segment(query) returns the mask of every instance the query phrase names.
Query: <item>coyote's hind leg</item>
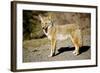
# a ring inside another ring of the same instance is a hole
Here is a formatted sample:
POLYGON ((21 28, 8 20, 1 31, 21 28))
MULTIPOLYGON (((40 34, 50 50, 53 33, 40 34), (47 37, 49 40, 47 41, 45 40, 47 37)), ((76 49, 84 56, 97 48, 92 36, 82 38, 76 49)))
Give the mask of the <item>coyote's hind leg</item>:
POLYGON ((75 45, 75 50, 73 52, 74 55, 79 55, 79 47, 80 49, 79 44, 79 38, 75 37, 71 37, 71 41, 72 40, 74 47, 75 45))

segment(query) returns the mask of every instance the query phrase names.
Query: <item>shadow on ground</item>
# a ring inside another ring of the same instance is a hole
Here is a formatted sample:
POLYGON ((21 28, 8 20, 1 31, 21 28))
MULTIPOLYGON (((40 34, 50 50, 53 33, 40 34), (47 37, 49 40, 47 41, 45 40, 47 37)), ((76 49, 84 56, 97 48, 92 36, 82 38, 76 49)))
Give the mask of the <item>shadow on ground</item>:
MULTIPOLYGON (((58 51, 58 52, 55 56, 67 51, 70 51, 75 50, 75 47, 61 47, 58 51)), ((79 49, 80 54, 81 54, 89 50, 90 48, 90 46, 84 46, 80 47, 80 51, 79 49)))

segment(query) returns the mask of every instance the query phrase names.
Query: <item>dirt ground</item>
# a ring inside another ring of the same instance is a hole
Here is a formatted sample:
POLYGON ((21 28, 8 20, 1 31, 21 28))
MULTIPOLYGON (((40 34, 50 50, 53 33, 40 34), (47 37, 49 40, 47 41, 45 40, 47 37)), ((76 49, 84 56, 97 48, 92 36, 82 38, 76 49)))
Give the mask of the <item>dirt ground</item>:
POLYGON ((50 48, 49 50, 50 46, 50 40, 49 42, 47 38, 31 40, 24 41, 23 48, 23 62, 37 62, 52 61, 57 61, 72 60, 80 60, 91 59, 91 55, 90 40, 90 35, 84 35, 83 38, 83 45, 80 49, 80 54, 77 56, 75 56, 72 52, 74 51, 74 47, 70 39, 69 39, 62 41, 58 41, 57 44, 56 55, 53 57, 48 57, 48 56, 50 53, 50 48), (45 41, 45 43, 43 42, 41 41, 45 41), (42 43, 44 44, 39 44, 42 43))

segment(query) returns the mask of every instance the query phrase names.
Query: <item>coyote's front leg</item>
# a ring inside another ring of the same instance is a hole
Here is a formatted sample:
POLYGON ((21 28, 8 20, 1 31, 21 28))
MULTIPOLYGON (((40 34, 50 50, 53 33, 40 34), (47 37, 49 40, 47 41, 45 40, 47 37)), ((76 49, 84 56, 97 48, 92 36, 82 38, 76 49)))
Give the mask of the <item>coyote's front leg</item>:
POLYGON ((51 57, 55 55, 56 49, 56 40, 54 39, 49 40, 51 41, 51 46, 50 51, 51 49, 50 55, 47 57, 51 57))

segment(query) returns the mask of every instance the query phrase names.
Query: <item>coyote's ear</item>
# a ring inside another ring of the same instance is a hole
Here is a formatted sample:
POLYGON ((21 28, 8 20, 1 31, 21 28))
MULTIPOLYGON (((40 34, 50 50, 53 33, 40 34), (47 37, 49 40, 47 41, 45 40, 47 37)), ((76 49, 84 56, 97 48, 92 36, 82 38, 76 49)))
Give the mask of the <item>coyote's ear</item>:
POLYGON ((39 15, 39 19, 42 23, 43 22, 43 18, 39 13, 38 17, 39 15))

